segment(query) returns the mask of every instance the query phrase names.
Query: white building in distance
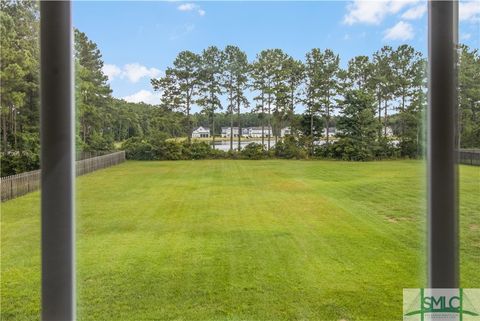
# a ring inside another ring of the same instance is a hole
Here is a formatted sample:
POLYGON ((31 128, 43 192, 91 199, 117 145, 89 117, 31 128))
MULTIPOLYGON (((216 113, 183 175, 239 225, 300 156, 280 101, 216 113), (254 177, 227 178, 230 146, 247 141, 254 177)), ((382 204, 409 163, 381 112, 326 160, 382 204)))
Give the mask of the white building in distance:
POLYGON ((292 132, 291 127, 284 127, 286 128, 282 128, 280 132, 280 137, 282 137, 282 138, 288 135, 292 135, 292 132))
POLYGON ((386 136, 389 137, 395 136, 394 135, 394 133, 392 127, 388 126, 385 128, 384 126, 382 129, 382 133, 383 135, 386 131, 386 136))
POLYGON ((201 126, 197 128, 192 132, 192 138, 209 138, 210 136, 210 128, 206 127, 203 127, 201 126))
MULTIPOLYGON (((262 136, 262 127, 249 127, 248 130, 248 137, 257 138, 261 138, 262 136)), ((263 126, 263 137, 271 137, 272 135, 272 128, 270 127, 265 126, 264 128, 263 126)))
POLYGON ((225 138, 229 137, 233 135, 233 137, 238 137, 239 129, 238 127, 222 127, 221 130, 221 137, 225 138))
MULTIPOLYGON (((329 127, 329 137, 333 137, 335 136, 337 132, 336 127, 329 127)), ((326 137, 327 133, 327 129, 325 128, 323 128, 322 132, 322 136, 325 137, 326 137)))
MULTIPOLYGON (((247 127, 241 129, 241 136, 244 137, 257 138, 261 138, 262 136, 262 127, 247 127)), ((222 127, 221 130, 221 136, 224 138, 229 138, 232 134, 232 130, 233 132, 233 137, 238 137, 239 133, 239 128, 237 127, 222 127)), ((272 128, 270 127, 265 126, 263 129, 264 137, 268 137, 272 135, 272 128)))

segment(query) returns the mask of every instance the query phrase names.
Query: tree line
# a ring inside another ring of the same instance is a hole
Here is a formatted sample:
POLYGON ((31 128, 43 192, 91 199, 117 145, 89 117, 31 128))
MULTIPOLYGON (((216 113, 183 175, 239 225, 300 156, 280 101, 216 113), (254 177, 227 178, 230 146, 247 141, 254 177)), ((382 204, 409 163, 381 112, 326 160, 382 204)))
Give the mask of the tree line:
MULTIPOLYGON (((294 135, 294 145, 309 157, 331 157, 351 159, 365 159, 395 156, 414 157, 422 156, 423 124, 426 105, 426 61, 422 54, 410 46, 402 45, 396 48, 385 46, 370 56, 355 56, 342 68, 339 55, 329 49, 322 50, 315 48, 306 53, 303 60, 295 59, 280 49, 261 50, 252 61, 238 46, 228 46, 222 49, 212 46, 199 53, 181 51, 161 78, 150 80, 154 89, 160 92, 161 104, 154 106, 142 103, 131 103, 113 97, 107 78, 102 71, 103 64, 102 55, 96 44, 80 31, 75 29, 75 78, 77 147, 78 151, 113 150, 117 143, 134 139, 138 143, 145 143, 152 138, 190 137, 195 125, 209 126, 217 135, 222 127, 271 126, 278 145, 280 128, 290 126, 294 135), (387 136, 388 127, 393 130, 396 145, 387 136), (337 132, 333 140, 330 127, 336 127, 337 132), (192 113, 193 106, 199 106, 202 112, 192 113), (325 144, 317 144, 321 140, 325 140, 325 144)), ((1 1, 0 6, 1 41, 0 92, 0 108, 2 176, 35 169, 39 167, 39 19, 38 4, 33 1, 1 1)), ((459 145, 464 148, 480 148, 480 52, 463 45, 459 49, 459 145)), ((263 137, 260 148, 270 149, 270 137, 263 137)), ((229 144, 234 149, 233 134, 229 144)))
MULTIPOLYGON (((199 53, 184 51, 179 53, 163 77, 151 80, 153 88, 161 93, 161 106, 184 114, 189 140, 194 124, 191 110, 194 105, 200 106, 203 114, 207 116, 213 133, 217 133, 216 119, 219 111, 223 111, 230 116, 230 126, 242 127, 240 112, 249 112, 257 115, 262 127, 272 126, 276 143, 281 127, 290 126, 309 138, 310 154, 314 154, 315 145, 325 128, 325 144, 328 148, 331 142, 330 128, 335 120, 339 120, 340 138, 356 128, 366 132, 376 132, 376 136, 368 135, 368 141, 362 140, 372 149, 384 148, 388 145, 387 132, 390 128, 394 133, 400 156, 417 157, 422 154, 422 143, 424 135, 422 131, 427 92, 426 61, 422 54, 409 45, 401 45, 396 48, 385 46, 370 56, 360 55, 349 60, 345 68, 341 68, 340 57, 331 50, 315 48, 307 52, 303 61, 295 59, 280 49, 267 49, 258 53, 253 61, 249 61, 245 52, 238 47, 229 45, 222 50, 212 45, 199 53), (355 117, 366 117, 367 109, 372 117, 352 122, 355 117), (302 119, 297 117, 299 106, 304 110, 302 119), (357 115, 360 105, 366 105, 361 115, 357 115)), ((459 60, 460 82, 459 91, 460 147, 478 147, 480 143, 480 125, 477 119, 480 101, 479 89, 480 61, 478 49, 471 49, 462 44, 459 49, 459 60)), ((351 136, 352 149, 361 145, 351 136)), ((229 145, 233 150, 233 134, 229 145)), ((269 136, 266 149, 270 148, 269 136)))
MULTIPOLYGON (((210 117, 211 128, 215 134, 215 122, 216 112, 224 108, 230 116, 231 124, 241 128, 240 115, 241 110, 247 110, 258 115, 262 122, 262 126, 273 126, 273 133, 277 142, 280 129, 285 126, 295 126, 309 136, 312 146, 325 127, 326 133, 326 146, 330 143, 330 130, 333 115, 344 113, 349 102, 347 98, 354 91, 363 91, 366 100, 370 98, 375 101, 378 122, 370 124, 377 128, 379 141, 386 138, 388 125, 394 126, 401 145, 402 154, 406 156, 417 156, 421 136, 420 132, 422 115, 425 105, 425 58, 411 46, 402 45, 395 49, 389 46, 385 46, 371 56, 357 56, 349 61, 347 68, 341 69, 339 56, 329 49, 323 51, 316 47, 305 55, 304 61, 297 60, 287 54, 280 49, 269 49, 261 51, 252 62, 248 62, 247 55, 237 46, 228 46, 221 50, 214 46, 209 47, 198 54, 188 51, 180 52, 163 77, 151 81, 154 89, 161 92, 163 106, 169 109, 179 111, 185 115, 189 136, 192 131, 191 111, 194 104, 201 106, 204 114, 210 117), (296 124, 293 120, 299 106, 304 108, 304 116, 309 119, 307 127, 304 121, 296 124), (253 100, 249 101, 246 92, 253 94, 253 100), (316 118, 321 118, 320 126, 316 118), (393 112, 397 117, 390 117, 393 112)), ((271 146, 268 140, 267 149, 271 146)))

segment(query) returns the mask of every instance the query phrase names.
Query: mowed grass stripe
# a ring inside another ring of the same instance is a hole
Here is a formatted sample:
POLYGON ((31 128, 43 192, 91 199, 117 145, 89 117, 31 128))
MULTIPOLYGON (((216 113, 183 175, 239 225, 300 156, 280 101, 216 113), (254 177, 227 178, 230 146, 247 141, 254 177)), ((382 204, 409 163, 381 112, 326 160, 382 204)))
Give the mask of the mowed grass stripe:
MULTIPOLYGON (((78 178, 77 201, 77 253, 79 320, 358 320, 401 320, 403 288, 424 285, 425 180, 424 163, 417 161, 393 161, 361 163, 318 161, 251 161, 214 160, 210 161, 130 162, 78 178)), ((2 204, 2 320, 37 320, 39 301, 39 225, 38 192, 2 204)), ((479 167, 461 166, 462 286, 480 287, 480 279, 477 269, 480 257, 480 240, 478 235, 480 182, 479 167)))

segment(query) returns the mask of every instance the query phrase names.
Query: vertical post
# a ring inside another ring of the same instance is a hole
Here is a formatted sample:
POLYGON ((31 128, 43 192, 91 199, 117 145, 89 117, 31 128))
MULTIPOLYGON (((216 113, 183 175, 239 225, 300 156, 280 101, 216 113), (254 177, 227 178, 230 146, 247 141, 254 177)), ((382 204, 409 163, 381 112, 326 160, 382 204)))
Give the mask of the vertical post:
POLYGON ((428 252, 429 288, 455 288, 459 286, 459 276, 457 189, 457 116, 457 61, 458 1, 440 1, 430 0, 429 5, 429 75, 428 132, 428 213, 429 247, 428 252))
POLYGON ((41 297, 42 303, 42 321, 69 321, 75 319, 74 227, 74 131, 72 42, 71 3, 67 1, 40 1, 41 85, 41 215, 42 285, 41 297))

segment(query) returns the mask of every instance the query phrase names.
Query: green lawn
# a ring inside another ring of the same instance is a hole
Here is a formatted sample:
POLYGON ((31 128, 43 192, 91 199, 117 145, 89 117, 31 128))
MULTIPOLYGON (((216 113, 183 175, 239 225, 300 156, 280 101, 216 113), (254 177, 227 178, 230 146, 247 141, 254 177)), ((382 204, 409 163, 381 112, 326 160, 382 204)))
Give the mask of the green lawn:
MULTIPOLYGON (((424 286, 425 274, 425 206, 424 202, 425 178, 423 163, 416 161, 393 161, 358 163, 318 161, 251 161, 213 160, 212 161, 130 162, 78 178, 77 203, 77 246, 78 320, 249 320, 370 320, 402 320, 402 288, 424 286)), ((39 320, 39 196, 37 192, 2 204, 1 231, 1 261, 2 320, 39 320)), ((480 167, 463 166, 461 170, 461 221, 462 287, 480 287, 480 217, 480 167)))

